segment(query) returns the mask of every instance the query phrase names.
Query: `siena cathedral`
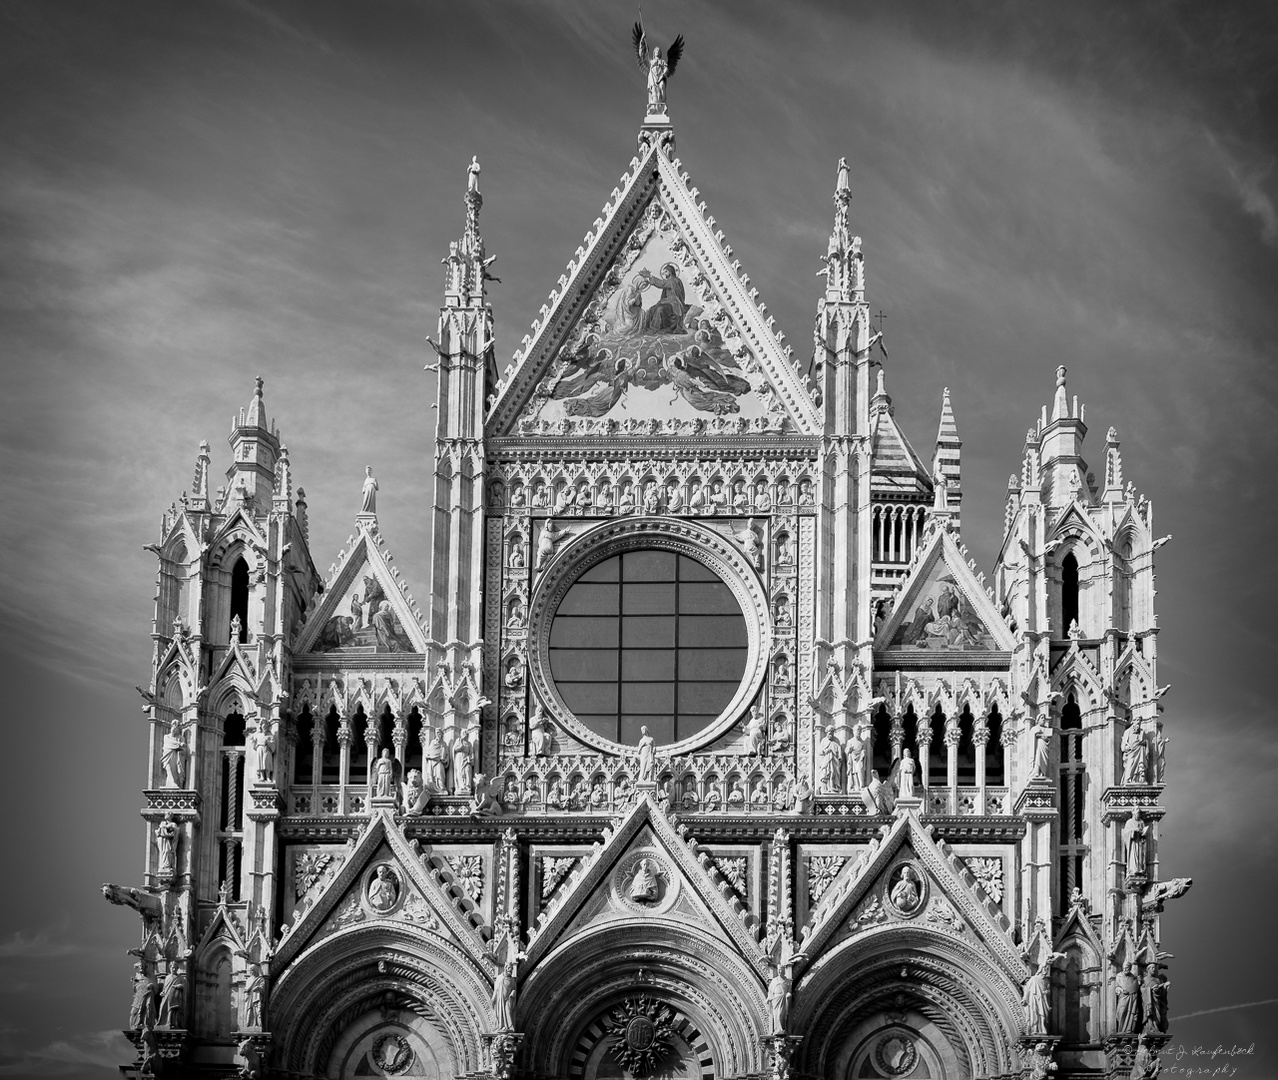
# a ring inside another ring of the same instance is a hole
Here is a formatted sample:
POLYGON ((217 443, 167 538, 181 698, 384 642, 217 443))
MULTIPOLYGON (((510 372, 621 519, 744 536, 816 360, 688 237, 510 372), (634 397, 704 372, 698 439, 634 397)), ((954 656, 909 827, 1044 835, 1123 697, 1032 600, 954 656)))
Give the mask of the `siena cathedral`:
POLYGON ((851 225, 849 166, 839 161, 810 356, 792 353, 677 156, 664 90, 682 49, 650 50, 636 34, 649 97, 637 151, 503 373, 496 360, 478 162, 470 164, 429 364, 437 401, 431 549, 405 558, 430 584, 419 605, 378 525, 378 480, 367 469, 350 537, 325 575, 309 550, 306 497, 258 386, 231 426, 225 485, 215 481, 209 443, 200 443, 191 489, 163 515, 148 688, 147 854, 139 885, 104 885, 105 898, 140 915, 127 1034, 138 1052, 125 1077, 426 1078, 433 1080, 802 1080, 1153 1078, 1168 1037, 1167 970, 1159 914, 1191 881, 1163 876, 1158 843, 1166 743, 1157 677, 1153 505, 1125 477, 1115 428, 1085 461, 1085 412, 1057 367, 1007 484, 1002 547, 987 579, 961 542, 961 440, 946 390, 933 451, 921 457, 897 424, 866 297, 866 264, 851 225))

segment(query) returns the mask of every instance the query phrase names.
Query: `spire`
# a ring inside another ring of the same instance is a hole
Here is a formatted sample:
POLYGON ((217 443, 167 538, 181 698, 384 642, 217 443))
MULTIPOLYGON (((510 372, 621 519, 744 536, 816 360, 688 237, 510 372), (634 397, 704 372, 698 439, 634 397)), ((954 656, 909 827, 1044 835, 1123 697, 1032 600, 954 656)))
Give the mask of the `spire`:
POLYGON ((871 401, 871 415, 886 411, 890 415, 894 415, 894 409, 891 398, 885 390, 885 374, 881 366, 877 373, 877 384, 875 393, 871 401))
POLYGON ((273 509, 278 512, 289 513, 292 496, 292 477, 287 446, 281 446, 277 462, 273 499, 273 509))
POLYGON ((198 511, 207 511, 209 495, 209 471, 211 460, 210 447, 207 440, 201 440, 194 473, 192 488, 191 509, 198 511))
POLYGON ((479 228, 479 212, 484 201, 478 185, 481 168, 476 157, 472 157, 472 162, 468 168, 468 179, 465 197, 466 214, 464 233, 462 239, 450 243, 449 254, 442 262, 447 268, 445 291, 447 307, 482 307, 485 302, 485 281, 491 279, 486 269, 495 260, 486 256, 484 243, 479 228))
POLYGON ((232 463, 227 472, 229 491, 242 493, 242 501, 247 508, 267 510, 275 488, 275 475, 280 447, 279 433, 269 423, 263 398, 264 379, 259 375, 255 380, 255 389, 247 410, 241 410, 232 421, 232 429, 228 439, 233 451, 232 463))
POLYGON ((268 428, 267 420, 263 398, 263 391, 264 379, 260 375, 255 378, 255 390, 246 415, 242 417, 240 426, 255 427, 266 429, 268 428))
POLYGON ((945 489, 946 504, 956 515, 961 501, 961 479, 960 454, 962 443, 959 438, 948 387, 943 389, 943 397, 932 466, 934 482, 945 489))
POLYGON ((835 204, 835 219, 824 260, 825 268, 817 273, 827 276, 826 299, 831 302, 843 301, 860 303, 864 301, 864 266, 860 236, 852 236, 849 227, 849 208, 851 197, 849 183, 849 169, 846 158, 839 158, 834 199, 835 204))

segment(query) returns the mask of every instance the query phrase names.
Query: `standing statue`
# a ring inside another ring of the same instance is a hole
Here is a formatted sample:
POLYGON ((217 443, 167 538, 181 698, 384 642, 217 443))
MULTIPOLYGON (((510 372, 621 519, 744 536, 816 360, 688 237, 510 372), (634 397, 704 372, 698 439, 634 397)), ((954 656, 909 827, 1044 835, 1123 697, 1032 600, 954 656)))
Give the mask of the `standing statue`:
POLYGON ((404 813, 416 815, 421 813, 429 799, 427 794, 420 770, 416 769, 409 769, 403 793, 402 803, 404 813))
POLYGON ((263 1000, 265 989, 265 977, 262 973, 260 964, 256 962, 249 962, 247 975, 242 993, 241 1027, 246 1030, 261 1029, 263 1025, 263 1000))
POLYGON ((792 996, 792 980, 790 967, 778 964, 773 967, 773 975, 770 981, 767 996, 770 1012, 772 1034, 785 1034, 789 1008, 792 996))
POLYGON ((164 980, 161 993, 158 1020, 158 1026, 165 1028, 180 1028, 184 1026, 186 985, 186 977, 179 964, 171 967, 164 980))
POLYGON ((162 821, 157 824, 155 834, 157 853, 157 875, 162 878, 172 877, 176 872, 176 852, 179 834, 179 828, 172 813, 167 813, 162 821))
POLYGON ((184 734, 184 727, 180 718, 175 717, 163 739, 161 761, 164 774, 163 787, 168 788, 181 788, 185 787, 188 750, 184 734))
POLYGON ((471 730, 469 728, 457 734, 452 746, 453 789, 455 795, 471 795, 474 780, 473 763, 474 747, 471 740, 471 730))
POLYGON ((1141 985, 1145 1032, 1150 1034, 1165 1033, 1168 1027, 1168 1007, 1167 992, 1170 982, 1163 976, 1156 963, 1149 965, 1144 972, 1141 985))
POLYGON ((426 791, 432 794, 442 794, 447 792, 445 756, 447 751, 440 730, 430 727, 423 746, 423 778, 426 791))
POLYGON ((817 748, 817 769, 819 790, 823 793, 839 793, 843 791, 841 771, 842 748, 834 737, 831 727, 822 727, 822 736, 817 748))
POLYGON ((647 73, 648 106, 647 111, 649 116, 664 116, 666 112, 666 82, 674 74, 684 47, 683 35, 679 35, 669 48, 664 59, 659 47, 653 47, 650 53, 646 43, 646 36, 641 22, 636 22, 633 29, 632 38, 639 66, 647 73))
POLYGON ((1115 1001, 1115 1031, 1120 1034, 1136 1034, 1140 1026, 1140 982, 1136 974, 1136 964, 1128 962, 1114 977, 1115 1001))
POLYGON ((1144 876, 1147 872, 1148 850, 1147 842, 1148 827, 1142 815, 1136 813, 1129 828, 1126 844, 1126 877, 1144 876))
POLYGON ((870 727, 864 720, 858 720, 854 725, 852 734, 845 748, 847 763, 847 773, 848 787, 850 791, 859 791, 867 785, 866 769, 870 739, 870 727))
POLYGON ((513 1031, 515 1027, 515 1013, 518 960, 509 958, 500 968, 494 980, 492 1000, 497 1031, 513 1031))
POLYGON ((529 722, 529 734, 530 750, 534 756, 549 756, 552 748, 552 736, 549 729, 543 707, 539 701, 529 722))
POLYGON ((746 753, 750 755, 759 755, 765 753, 767 742, 767 725, 763 709, 758 704, 751 707, 749 719, 746 728, 746 753))
POLYGON ((1123 736, 1121 743, 1121 748, 1123 763, 1123 774, 1121 782, 1124 785, 1142 785, 1148 783, 1148 747, 1143 726, 1143 721, 1137 717, 1130 724, 1123 736))
POLYGON ((131 1005, 128 1025, 130 1029, 148 1029, 153 1027, 155 1022, 155 984, 151 977, 145 973, 143 963, 136 963, 132 980, 134 992, 131 1005))
POLYGON ((371 466, 366 466, 366 474, 362 488, 360 514, 376 514, 376 495, 379 486, 377 481, 373 476, 371 466))
POLYGON ((1042 715, 1032 727, 1031 731, 1033 739, 1033 767, 1030 779, 1048 779, 1050 767, 1050 753, 1053 730, 1046 715, 1042 715))
POLYGON ((1025 1010, 1027 1031, 1032 1034, 1048 1034, 1049 996, 1051 967, 1055 960, 1064 958, 1065 954, 1057 952, 1047 952, 1036 970, 1032 971, 1024 985, 1022 999, 1025 1010))
POLYGON ((652 783, 656 781, 655 766, 655 739, 650 735, 646 726, 641 726, 640 730, 641 734, 638 743, 638 781, 642 783, 652 783))
POLYGON ((915 789, 914 784, 916 764, 909 748, 904 748, 899 763, 899 770, 897 780, 897 799, 911 799, 915 797, 915 789))
POLYGON ((383 748, 374 766, 373 787, 373 796, 380 798, 389 798, 394 797, 396 793, 394 760, 392 754, 392 750, 388 748, 383 748))
POLYGON ((568 529, 558 529, 555 525, 553 520, 547 520, 540 532, 538 538, 536 560, 536 570, 542 570, 547 566, 553 557, 556 547, 568 534, 568 529))
POLYGON ((273 783, 274 763, 274 739, 267 726, 267 721, 261 719, 258 725, 253 731, 250 737, 250 741, 255 754, 256 782, 261 783, 273 783))
POLYGON ((1153 756, 1152 781, 1157 784, 1165 783, 1166 748, 1171 738, 1164 735, 1163 725, 1161 721, 1155 723, 1155 732, 1152 741, 1153 756))

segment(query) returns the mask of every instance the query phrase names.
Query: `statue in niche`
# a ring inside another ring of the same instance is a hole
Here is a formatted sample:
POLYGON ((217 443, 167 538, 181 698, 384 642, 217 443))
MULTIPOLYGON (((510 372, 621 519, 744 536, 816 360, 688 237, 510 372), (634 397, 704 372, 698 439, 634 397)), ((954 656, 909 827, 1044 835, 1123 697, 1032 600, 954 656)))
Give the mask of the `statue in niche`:
POLYGON ((642 508, 645 515, 655 515, 660 511, 659 491, 656 482, 652 481, 645 484, 643 488, 642 508))
POLYGON ((783 595, 776 600, 776 608, 775 625, 779 628, 787 628, 793 626, 793 619, 789 599, 787 596, 783 595))
MULTIPOLYGON (((595 505, 599 514, 604 515, 611 514, 613 507, 613 493, 610 484, 604 483, 599 490, 595 505)), ((629 489, 623 490, 622 503, 623 506, 629 494, 629 489)), ((623 513, 628 512, 623 509, 623 513)))
POLYGON ((910 799, 915 797, 914 781, 915 777, 916 763, 909 748, 904 748, 897 766, 897 799, 910 799))
POLYGON ((545 508, 548 504, 547 490, 545 484, 539 481, 534 486, 532 498, 532 506, 535 508, 545 508))
POLYGON ((795 814, 807 814, 811 812, 813 796, 811 787, 806 780, 799 780, 792 789, 792 803, 791 812, 795 814))
POLYGON ((515 1010, 517 987, 518 960, 507 960, 500 968, 494 980, 493 1000, 496 1030, 501 1031, 513 1031, 515 1024, 515 1010))
POLYGON ((247 975, 242 994, 241 1027, 246 1030, 261 1029, 263 1025, 263 1001, 266 980, 262 973, 260 964, 249 961, 247 975))
POLYGON ((602 778, 597 778, 593 783, 590 794, 590 803, 593 808, 601 808, 606 806, 608 801, 608 796, 602 778))
POLYGON ((642 903, 652 903, 657 901, 659 897, 659 881, 658 874, 651 859, 642 858, 632 880, 629 890, 629 899, 642 903))
POLYGON ((867 785, 866 770, 870 740, 870 726, 863 720, 856 720, 852 732, 845 748, 847 780, 849 790, 854 792, 862 789, 867 785))
POLYGON ((524 680, 523 667, 521 661, 517 658, 513 658, 507 665, 505 679, 505 683, 508 688, 514 689, 522 686, 524 680))
POLYGON ((768 512, 771 508, 771 499, 766 482, 761 480, 756 483, 755 487, 754 504, 757 511, 764 513, 768 512))
POLYGON ((721 808, 721 796, 717 784, 711 783, 707 787, 704 799, 703 809, 708 812, 718 812, 721 808))
POLYGON ((173 813, 166 813, 165 818, 156 825, 155 834, 157 853, 157 875, 161 878, 171 878, 176 872, 176 852, 179 835, 179 829, 173 813))
POLYGON ((650 735, 646 726, 641 726, 637 748, 638 752, 638 782, 643 783, 652 783, 656 781, 655 768, 655 739, 650 735))
POLYGON ((798 496, 798 504, 802 506, 809 506, 814 505, 814 493, 812 480, 805 478, 800 481, 798 496))
POLYGON ((385 798, 393 797, 396 793, 395 776, 395 765, 391 748, 383 748, 374 766, 373 779, 373 791, 374 797, 385 798))
POLYGON ((767 741, 767 724, 763 709, 758 705, 752 705, 750 712, 749 720, 746 727, 746 753, 752 755, 759 755, 765 753, 767 741))
POLYGON ((571 486, 566 484, 556 495, 553 508, 553 512, 557 515, 562 515, 568 513, 575 502, 576 496, 576 490, 571 486))
POLYGON ((676 482, 673 480, 667 483, 666 492, 666 507, 667 513, 674 514, 682 510, 684 505, 684 501, 682 493, 676 482))
POLYGON ((628 483, 623 489, 621 495, 618 505, 618 512, 623 515, 628 515, 634 513, 636 506, 633 492, 628 483))
POLYGON ((1033 766, 1030 779, 1048 779, 1050 768, 1050 757, 1053 729, 1047 714, 1038 716, 1037 722, 1031 727, 1031 733, 1033 740, 1033 766))
POLYGON ((733 483, 732 506, 735 511, 744 512, 749 509, 749 498, 744 480, 738 480, 733 483))
POLYGON ((830 727, 822 727, 822 736, 817 748, 817 765, 819 790, 824 793, 837 793, 843 791, 841 771, 842 750, 830 727))
POLYGON ((1132 720, 1121 741, 1121 748, 1123 763, 1123 774, 1121 784, 1126 785, 1142 785, 1148 783, 1148 746, 1143 726, 1143 722, 1139 717, 1132 720))
POLYGON ((565 806, 565 794, 561 780, 556 778, 549 784, 545 801, 548 808, 555 809, 563 809, 565 806))
POLYGON ((1135 1034, 1140 1028, 1140 982, 1136 973, 1136 964, 1128 962, 1114 977, 1115 1003, 1115 1031, 1120 1034, 1135 1034))
POLYGON ((735 531, 733 535, 756 570, 762 570, 762 545, 753 525, 755 520, 751 519, 746 527, 735 531))
POLYGON ((382 913, 390 911, 395 905, 399 897, 399 884, 395 874, 391 867, 383 864, 377 867, 375 877, 368 885, 368 898, 369 906, 375 911, 382 913))
POLYGON ((490 817, 499 815, 504 811, 501 803, 493 791, 494 784, 490 783, 486 775, 482 772, 474 775, 474 794, 470 809, 471 816, 480 817, 490 817))
POLYGON ((472 732, 477 734, 476 725, 472 724, 465 730, 457 734, 452 745, 452 763, 453 793, 457 795, 470 795, 473 785, 473 756, 476 748, 472 740, 472 732))
POLYGON ((709 512, 713 514, 721 512, 726 510, 729 504, 729 496, 724 490, 724 485, 722 481, 713 481, 711 493, 708 498, 709 506, 709 512))
POLYGON ((447 792, 446 767, 447 748, 444 743, 441 731, 433 727, 428 726, 423 729, 423 779, 426 790, 431 794, 442 794, 447 792))
POLYGON ((155 1021, 155 985, 153 980, 145 971, 142 963, 136 963, 132 979, 134 993, 130 1009, 128 1027, 133 1030, 153 1028, 155 1021))
POLYGON ((525 560, 522 542, 517 538, 512 540, 510 548, 508 563, 509 567, 513 569, 521 569, 525 567, 525 560))
POLYGON ((527 498, 526 491, 523 485, 519 484, 514 487, 511 497, 511 506, 515 508, 521 508, 525 506, 527 502, 527 498))
POLYGON ((756 779, 751 789, 749 801, 752 806, 758 809, 766 809, 770 802, 763 778, 756 779))
POLYGON ((789 967, 776 964, 773 968, 773 974, 769 984, 767 999, 770 1013, 772 1034, 785 1034, 789 1008, 792 996, 792 980, 789 967))
POLYGON ((185 1012, 185 999, 187 983, 185 974, 179 964, 173 964, 166 975, 161 990, 158 1020, 158 1026, 165 1028, 183 1028, 185 1012))
POLYGON ((689 510, 693 513, 704 513, 706 506, 706 496, 705 489, 699 481, 693 481, 691 488, 691 492, 688 503, 689 510))
POLYGON ((889 898, 894 906, 904 915, 911 915, 919 909, 922 899, 921 883, 915 870, 910 865, 902 865, 892 876, 896 879, 889 890, 889 898))
POLYGON ((507 623, 508 628, 513 629, 524 629, 526 620, 526 610, 523 603, 519 598, 515 598, 510 605, 507 623))
POLYGON ((1147 872, 1148 844, 1148 827, 1143 816, 1137 813, 1132 820, 1126 840, 1126 873, 1128 877, 1144 877, 1147 872))
POLYGON ((739 779, 733 779, 730 783, 727 802, 730 807, 737 808, 743 808, 746 800, 746 794, 741 782, 739 779))
POLYGON ((787 566, 791 564, 793 560, 791 541, 788 533, 782 532, 777 536, 776 543, 776 561, 779 566, 787 566))
POLYGON ((534 756, 549 756, 552 751, 552 737, 544 711, 543 707, 539 701, 529 722, 529 736, 530 750, 534 756))
POLYGON ((1141 986, 1141 995, 1144 1014, 1145 1032, 1150 1034, 1167 1032, 1168 1026, 1168 996, 1167 992, 1170 982, 1163 975, 1156 962, 1146 968, 1143 974, 1141 986))
POLYGON ((250 735, 250 742, 255 754, 256 783, 273 783, 274 765, 274 736, 270 733, 267 720, 260 720, 250 735))
POLYGON ((164 774, 164 788, 184 788, 186 781, 186 773, 188 757, 188 749, 184 732, 185 726, 180 717, 175 717, 163 739, 162 746, 161 763, 164 774))
POLYGON ((374 514, 376 510, 376 496, 378 489, 378 482, 373 476, 371 466, 366 466, 366 473, 362 488, 360 514, 374 514))
POLYGON ((536 566, 538 570, 544 569, 550 562, 557 546, 568 534, 568 530, 557 528, 552 520, 548 520, 543 527, 538 538, 536 566))
POLYGON ((1162 721, 1156 721, 1155 730, 1152 740, 1153 761, 1152 778, 1154 783, 1162 785, 1165 781, 1165 760, 1166 748, 1171 738, 1164 735, 1164 730, 1162 721))
POLYGON ((1023 988, 1022 1001, 1025 1009, 1027 1030, 1032 1034, 1048 1034, 1049 996, 1052 964, 1056 960, 1065 958, 1065 953, 1048 952, 1036 969, 1032 971, 1023 988))

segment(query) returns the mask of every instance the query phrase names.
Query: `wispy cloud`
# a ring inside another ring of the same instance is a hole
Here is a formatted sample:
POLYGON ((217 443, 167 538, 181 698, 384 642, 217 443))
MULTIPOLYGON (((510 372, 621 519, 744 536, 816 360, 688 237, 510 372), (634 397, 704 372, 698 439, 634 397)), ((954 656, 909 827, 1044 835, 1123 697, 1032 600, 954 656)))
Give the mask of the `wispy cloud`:
POLYGON ((86 1032, 57 1039, 36 1047, 21 1047, 23 1033, 10 1028, 0 1032, 0 1076, 54 1076, 91 1075, 90 1069, 112 1069, 136 1058, 136 1051, 118 1030, 86 1032))
POLYGON ((22 931, 17 931, 7 939, 0 940, 0 960, 47 958, 73 955, 85 951, 83 946, 66 936, 66 927, 56 934, 46 931, 40 931, 28 934, 22 931))

